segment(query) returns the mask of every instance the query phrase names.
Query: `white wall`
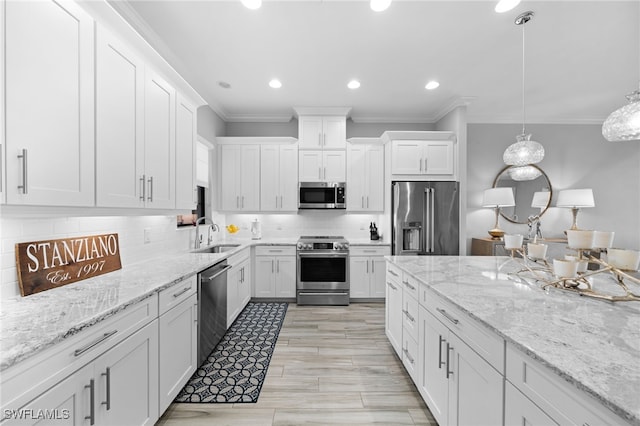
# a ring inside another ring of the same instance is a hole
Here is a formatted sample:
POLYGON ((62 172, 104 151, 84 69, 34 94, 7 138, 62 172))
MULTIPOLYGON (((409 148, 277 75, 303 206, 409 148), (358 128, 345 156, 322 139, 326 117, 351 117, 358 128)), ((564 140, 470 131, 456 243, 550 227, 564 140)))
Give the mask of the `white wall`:
MULTIPOLYGON (((552 206, 555 205, 558 191, 564 189, 593 188, 596 207, 581 210, 578 219, 579 228, 615 231, 614 246, 626 248, 640 249, 640 142, 609 143, 602 138, 600 125, 564 125, 536 124, 527 126, 527 132, 532 133, 532 139, 542 143, 545 149, 545 157, 539 165, 549 177, 554 191, 552 206)), ((490 187, 496 175, 504 166, 502 155, 507 146, 514 142, 516 135, 521 134, 521 124, 468 124, 468 202, 467 225, 469 244, 471 237, 488 237, 487 230, 493 226, 494 214, 491 209, 480 208, 483 190, 490 187)), ((566 209, 551 207, 542 218, 542 232, 545 237, 563 237, 563 231, 571 226, 571 212, 566 209)), ((512 224, 501 218, 500 225, 506 232, 527 234, 528 226, 512 224)))

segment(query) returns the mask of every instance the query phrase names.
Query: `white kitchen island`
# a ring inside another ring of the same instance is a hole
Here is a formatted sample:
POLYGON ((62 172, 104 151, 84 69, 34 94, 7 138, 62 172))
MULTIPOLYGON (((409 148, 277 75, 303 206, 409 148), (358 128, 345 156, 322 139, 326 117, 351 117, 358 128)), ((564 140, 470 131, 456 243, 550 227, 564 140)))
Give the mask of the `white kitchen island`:
MULTIPOLYGON (((387 334, 432 412, 441 424, 462 424, 473 418, 478 425, 483 418, 506 424, 625 424, 640 425, 640 302, 611 302, 592 299, 554 289, 545 292, 538 284, 525 282, 510 274, 520 269, 518 262, 507 257, 387 256, 387 334)), ((594 287, 611 284, 612 277, 601 274, 594 283, 594 287)))

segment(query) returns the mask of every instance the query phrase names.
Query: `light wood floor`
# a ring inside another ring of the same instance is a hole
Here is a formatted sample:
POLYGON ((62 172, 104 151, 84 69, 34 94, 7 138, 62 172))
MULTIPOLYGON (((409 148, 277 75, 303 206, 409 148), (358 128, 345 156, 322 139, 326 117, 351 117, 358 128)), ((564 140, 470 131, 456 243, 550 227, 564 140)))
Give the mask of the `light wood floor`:
POLYGON ((340 424, 431 425, 437 425, 389 343, 384 333, 384 303, 352 304, 347 307, 313 307, 290 304, 279 337, 258 402, 241 404, 172 404, 159 421, 157 425, 273 425, 340 424))

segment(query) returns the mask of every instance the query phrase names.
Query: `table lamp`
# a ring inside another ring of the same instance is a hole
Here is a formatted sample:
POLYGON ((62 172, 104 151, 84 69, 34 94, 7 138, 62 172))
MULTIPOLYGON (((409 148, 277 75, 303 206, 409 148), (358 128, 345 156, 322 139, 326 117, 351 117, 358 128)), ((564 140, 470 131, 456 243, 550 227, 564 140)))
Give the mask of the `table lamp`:
POLYGON ((494 228, 488 231, 492 238, 497 240, 504 236, 504 230, 499 229, 498 225, 500 209, 502 207, 506 207, 515 206, 515 200, 512 187, 500 187, 496 188, 492 188, 484 190, 482 207, 490 207, 495 209, 495 214, 496 218, 494 228))
POLYGON ((573 223, 570 229, 575 230, 579 229, 577 226, 577 216, 580 208, 593 207, 595 206, 592 189, 577 189, 563 190, 559 192, 556 207, 571 208, 573 219, 573 223))

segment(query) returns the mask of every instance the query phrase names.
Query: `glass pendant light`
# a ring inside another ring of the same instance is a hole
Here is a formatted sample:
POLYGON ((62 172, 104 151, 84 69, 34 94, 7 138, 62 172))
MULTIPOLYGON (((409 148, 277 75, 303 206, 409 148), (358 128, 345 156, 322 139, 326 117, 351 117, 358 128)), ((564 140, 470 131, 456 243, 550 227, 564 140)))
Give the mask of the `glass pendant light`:
POLYGON ((541 171, 537 168, 530 165, 525 165, 523 166, 511 167, 508 171, 510 177, 515 181, 524 181, 533 180, 542 175, 541 171))
POLYGON ((640 140, 640 87, 639 89, 625 96, 629 99, 629 103, 613 112, 609 116, 605 121, 602 128, 602 134, 607 141, 613 142, 635 140, 640 140))
POLYGON ((535 14, 531 11, 527 11, 517 17, 515 21, 515 25, 522 25, 522 42, 523 44, 522 51, 522 111, 523 119, 522 134, 517 136, 517 141, 506 149, 503 155, 503 160, 507 165, 520 166, 525 166, 529 164, 535 164, 541 161, 544 157, 544 148, 540 143, 531 140, 531 134, 526 134, 525 129, 526 116, 525 111, 525 37, 524 26, 535 14))

